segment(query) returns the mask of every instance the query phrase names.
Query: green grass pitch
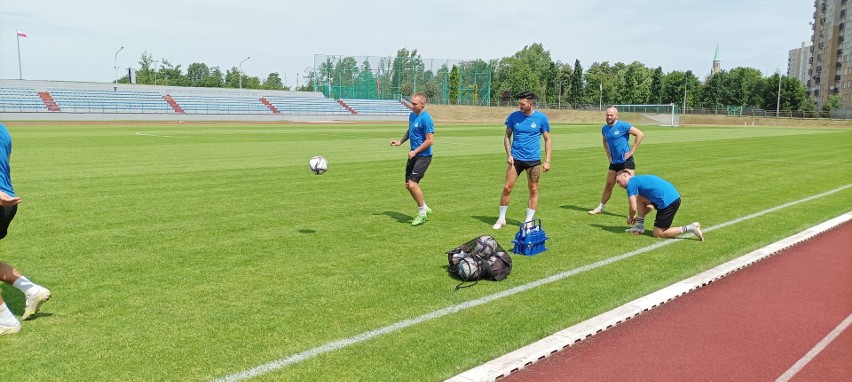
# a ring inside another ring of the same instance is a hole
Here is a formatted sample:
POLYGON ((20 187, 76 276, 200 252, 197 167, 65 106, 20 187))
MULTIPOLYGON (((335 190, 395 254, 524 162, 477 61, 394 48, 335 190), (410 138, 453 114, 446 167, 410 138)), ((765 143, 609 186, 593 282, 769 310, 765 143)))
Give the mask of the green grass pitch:
MULTIPOLYGON (((586 215, 599 201, 607 166, 598 125, 553 125, 553 169, 542 177, 538 217, 550 238, 547 251, 532 257, 513 255, 514 270, 506 280, 454 291, 457 281, 446 274, 446 251, 478 235, 491 234, 507 249, 526 210, 526 178, 517 183, 508 212, 509 227, 492 231, 506 167, 501 125, 437 125, 433 163, 421 184, 433 214, 424 226, 410 227, 416 209, 403 183, 407 147, 390 147, 388 142, 401 136, 405 125, 156 124, 115 124, 13 125, 12 175, 16 191, 24 200, 7 238, 0 243, 0 258, 53 291, 54 297, 18 335, 0 337, 0 374, 10 380, 77 381, 212 380, 324 345, 648 246, 659 239, 624 233, 627 208, 623 189, 616 188, 605 215, 586 215), (331 164, 328 173, 317 177, 308 170, 308 159, 323 154, 331 164)), ((852 206, 852 187, 707 233, 706 243, 688 239, 572 277, 297 362, 256 378, 263 381, 438 381, 576 323, 845 212, 852 206)), ((636 154, 637 172, 657 174, 674 183, 684 197, 675 225, 699 221, 707 227, 852 184, 852 129, 724 127, 642 128, 647 136, 636 154)), ((18 316, 24 309, 21 292, 2 284, 3 298, 18 316)))

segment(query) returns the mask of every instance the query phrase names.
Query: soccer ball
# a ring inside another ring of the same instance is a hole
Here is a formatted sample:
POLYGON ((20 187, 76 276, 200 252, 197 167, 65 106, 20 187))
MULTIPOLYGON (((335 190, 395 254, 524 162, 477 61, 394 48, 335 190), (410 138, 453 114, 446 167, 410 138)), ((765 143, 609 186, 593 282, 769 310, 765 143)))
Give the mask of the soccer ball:
POLYGON ((458 275, 464 280, 472 280, 480 278, 481 270, 477 261, 469 256, 461 259, 458 264, 457 269, 458 275))
POLYGON ((309 163, 310 170, 316 174, 316 175, 320 175, 326 172, 328 168, 328 163, 326 159, 322 156, 314 156, 309 163))
POLYGON ((476 239, 473 252, 483 257, 487 257, 492 255, 496 252, 497 246, 496 240, 492 237, 487 235, 483 235, 476 239))

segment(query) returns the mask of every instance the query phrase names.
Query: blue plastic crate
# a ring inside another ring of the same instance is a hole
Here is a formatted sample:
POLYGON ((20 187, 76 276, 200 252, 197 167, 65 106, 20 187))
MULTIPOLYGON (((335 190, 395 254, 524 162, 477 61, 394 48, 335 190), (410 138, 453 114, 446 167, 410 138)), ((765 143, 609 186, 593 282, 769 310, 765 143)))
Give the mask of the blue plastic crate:
POLYGON ((527 256, 532 256, 547 250, 544 242, 548 239, 542 227, 540 219, 536 219, 521 224, 513 242, 514 246, 513 253, 519 254, 527 256))

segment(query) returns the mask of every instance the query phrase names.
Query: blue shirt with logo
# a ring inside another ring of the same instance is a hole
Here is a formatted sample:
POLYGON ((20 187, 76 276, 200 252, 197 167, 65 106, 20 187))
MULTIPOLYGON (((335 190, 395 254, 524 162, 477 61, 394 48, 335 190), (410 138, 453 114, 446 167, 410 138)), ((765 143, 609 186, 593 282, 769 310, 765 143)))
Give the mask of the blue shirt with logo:
POLYGON ((0 122, 0 189, 2 191, 10 196, 15 196, 11 181, 10 166, 9 162, 12 149, 12 143, 10 134, 4 125, 0 122))
POLYGON ((680 197, 680 195, 674 186, 666 180, 654 175, 638 175, 631 177, 626 186, 627 196, 641 195, 650 201, 657 209, 661 209, 665 208, 680 197))
MULTIPOLYGON (((409 136, 411 151, 423 144, 426 139, 426 135, 430 133, 434 134, 434 124, 430 115, 424 110, 419 114, 412 112, 409 116, 409 136)), ((417 154, 417 156, 432 156, 432 146, 429 146, 428 148, 417 154)))
POLYGON ((616 164, 625 162, 624 155, 630 151, 629 142, 629 135, 628 131, 633 127, 629 123, 618 120, 611 126, 605 123, 602 128, 602 134, 606 140, 611 156, 611 163, 616 164))
POLYGON ((549 120, 542 112, 534 111, 529 117, 520 111, 515 111, 508 116, 505 122, 506 127, 513 130, 513 138, 511 150, 511 155, 514 159, 522 161, 537 161, 541 160, 541 137, 543 133, 550 131, 549 120))

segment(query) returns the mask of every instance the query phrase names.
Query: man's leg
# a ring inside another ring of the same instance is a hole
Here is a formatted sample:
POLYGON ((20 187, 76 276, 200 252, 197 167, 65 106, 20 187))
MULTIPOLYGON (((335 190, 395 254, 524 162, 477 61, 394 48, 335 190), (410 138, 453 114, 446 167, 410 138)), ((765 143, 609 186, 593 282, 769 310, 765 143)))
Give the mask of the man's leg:
POLYGON ((600 205, 594 209, 589 211, 588 213, 593 215, 596 214, 600 214, 604 212, 605 205, 611 197, 613 188, 615 184, 616 171, 612 170, 608 170, 607 175, 605 186, 602 193, 600 205))
POLYGON ((527 170, 528 185, 529 193, 528 208, 525 222, 533 220, 537 206, 539 194, 539 183, 541 171, 541 165, 537 165, 527 170))
POLYGON ((26 304, 25 311, 22 316, 22 320, 25 320, 37 313, 43 303, 50 299, 51 293, 48 289, 32 282, 26 277, 22 275, 12 266, 0 261, 0 280, 15 287, 23 292, 26 298, 26 304))
POLYGON ((699 222, 692 222, 694 223, 684 226, 676 227, 672 227, 665 229, 657 227, 654 228, 654 236, 660 238, 671 238, 679 236, 681 234, 689 232, 694 234, 700 241, 704 242, 704 236, 699 222))
POLYGON ((500 200, 499 216, 498 219, 492 228, 495 229, 499 229, 506 225, 506 214, 510 199, 511 194, 518 177, 517 169, 510 163, 507 167, 505 181, 500 200))
POLYGON ((625 232, 632 233, 636 235, 640 235, 644 233, 645 229, 644 225, 647 214, 651 211, 650 204, 647 199, 641 196, 642 195, 637 195, 637 218, 636 222, 634 226, 625 230, 625 232))

